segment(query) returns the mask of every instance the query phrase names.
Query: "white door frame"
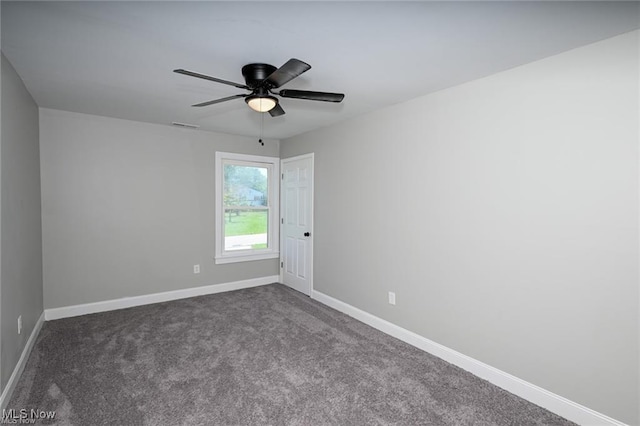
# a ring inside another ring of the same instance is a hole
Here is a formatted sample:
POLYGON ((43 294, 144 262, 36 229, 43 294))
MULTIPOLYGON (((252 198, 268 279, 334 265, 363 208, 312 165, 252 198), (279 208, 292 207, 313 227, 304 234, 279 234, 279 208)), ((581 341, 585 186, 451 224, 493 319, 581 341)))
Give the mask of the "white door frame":
MULTIPOLYGON (((313 269, 314 261, 314 244, 315 240, 314 225, 314 206, 315 174, 315 166, 314 153, 304 154, 292 157, 280 159, 280 173, 284 173, 284 164, 288 162, 304 159, 310 159, 311 161, 313 173, 311 177, 310 200, 310 231, 311 235, 310 254, 309 277, 309 282, 310 286, 309 295, 311 298, 314 290, 313 281, 314 273, 313 269)), ((284 234, 281 230, 280 237, 279 281, 284 284, 284 270, 282 266, 284 261, 283 257, 284 249, 284 234)), ((284 202, 285 198, 283 195, 283 179, 281 176, 280 185, 280 227, 282 227, 285 209, 284 202)))

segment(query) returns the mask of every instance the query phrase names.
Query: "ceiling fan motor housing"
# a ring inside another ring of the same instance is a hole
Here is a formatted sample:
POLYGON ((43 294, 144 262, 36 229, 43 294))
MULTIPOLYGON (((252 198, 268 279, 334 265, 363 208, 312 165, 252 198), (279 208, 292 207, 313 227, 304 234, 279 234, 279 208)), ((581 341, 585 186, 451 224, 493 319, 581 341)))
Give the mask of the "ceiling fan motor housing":
POLYGON ((269 64, 257 63, 253 63, 243 66, 242 70, 242 74, 245 80, 247 86, 253 89, 257 87, 278 68, 269 64))

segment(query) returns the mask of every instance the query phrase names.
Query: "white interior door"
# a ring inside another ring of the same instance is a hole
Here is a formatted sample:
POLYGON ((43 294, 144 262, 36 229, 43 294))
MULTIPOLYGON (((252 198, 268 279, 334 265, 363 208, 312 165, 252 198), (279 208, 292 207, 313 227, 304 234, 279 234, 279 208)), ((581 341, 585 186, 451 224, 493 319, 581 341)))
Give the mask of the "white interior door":
POLYGON ((281 185, 281 215, 281 279, 284 284, 307 295, 311 295, 312 284, 313 238, 313 154, 306 155, 282 160, 281 165, 282 180, 281 185))

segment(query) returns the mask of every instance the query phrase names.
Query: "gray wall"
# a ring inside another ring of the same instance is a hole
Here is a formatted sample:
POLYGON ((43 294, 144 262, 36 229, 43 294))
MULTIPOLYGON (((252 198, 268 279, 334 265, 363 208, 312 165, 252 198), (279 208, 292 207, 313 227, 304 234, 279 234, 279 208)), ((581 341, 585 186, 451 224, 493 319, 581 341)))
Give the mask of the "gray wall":
POLYGON ((639 376, 638 169, 638 32, 636 31, 372 113, 335 126, 281 141, 281 158, 315 151, 315 289, 623 422, 638 424, 639 376), (387 291, 396 292, 397 306, 387 304, 387 291))
POLYGON ((256 139, 45 109, 40 109, 44 283, 45 308, 53 308, 274 275, 279 274, 278 259, 221 265, 214 265, 214 170, 215 150, 278 156, 278 141, 267 141, 263 148, 256 139), (193 275, 193 264, 201 264, 201 274, 193 275))
POLYGON ((1 54, 2 81, 1 106, 2 117, 0 158, 1 206, 1 275, 1 331, 1 384, 4 388, 38 319, 43 311, 41 210, 38 107, 24 86, 22 81, 6 58, 1 54), (17 335, 17 317, 22 314, 23 324, 22 335, 17 335))

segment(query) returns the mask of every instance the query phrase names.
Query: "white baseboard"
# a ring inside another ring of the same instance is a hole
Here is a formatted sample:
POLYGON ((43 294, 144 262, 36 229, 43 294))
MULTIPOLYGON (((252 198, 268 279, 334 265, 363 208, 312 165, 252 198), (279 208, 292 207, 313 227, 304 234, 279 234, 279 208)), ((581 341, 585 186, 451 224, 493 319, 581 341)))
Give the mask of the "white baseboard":
POLYGON ((544 389, 456 351, 403 328, 320 292, 313 290, 311 297, 320 302, 383 332, 466 370, 518 396, 580 425, 588 425, 625 426, 625 424, 616 420, 544 389))
POLYGON ((0 397, 0 411, 6 409, 14 391, 18 381, 25 367, 30 354, 44 322, 44 311, 37 321, 27 341, 20 357, 0 397))
POLYGON ((49 309, 45 310, 44 314, 47 321, 52 320, 102 312, 138 306, 169 301, 248 288, 275 283, 279 281, 278 275, 264 277, 232 282, 191 288, 171 291, 104 301, 49 309))

